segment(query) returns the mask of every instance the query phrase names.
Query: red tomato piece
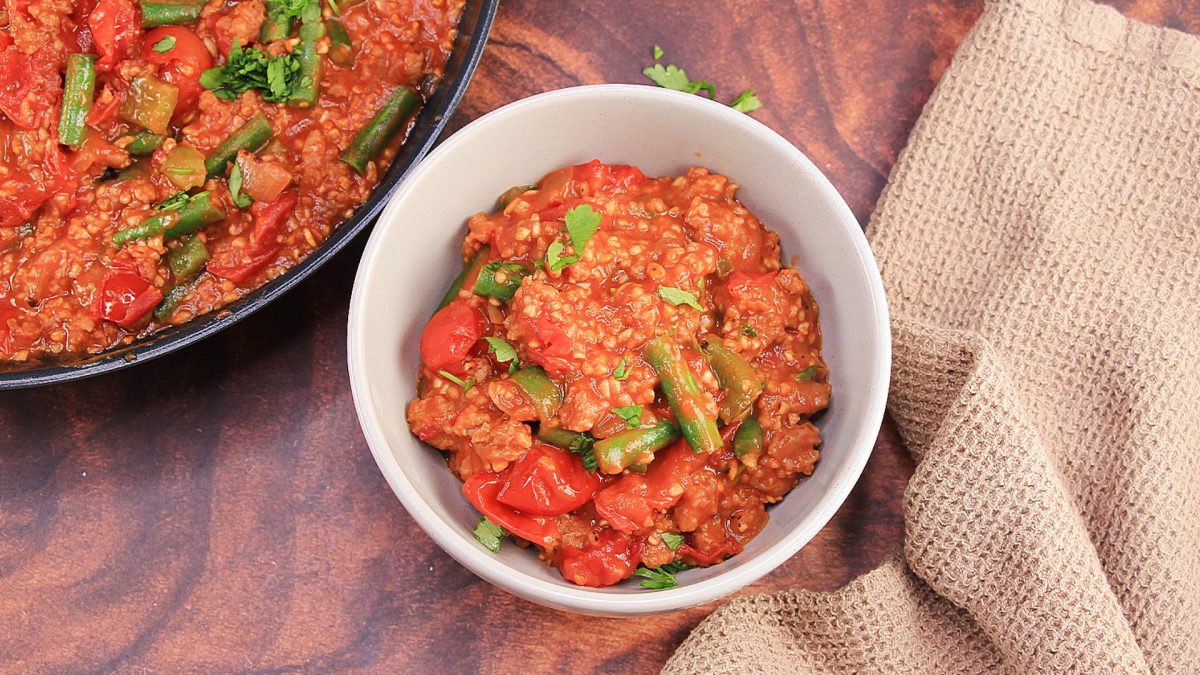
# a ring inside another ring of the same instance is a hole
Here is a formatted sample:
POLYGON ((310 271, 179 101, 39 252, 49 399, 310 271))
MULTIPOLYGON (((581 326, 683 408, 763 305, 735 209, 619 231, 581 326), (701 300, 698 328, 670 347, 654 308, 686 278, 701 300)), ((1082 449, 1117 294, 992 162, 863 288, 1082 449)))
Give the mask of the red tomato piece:
POLYGON ((533 319, 522 318, 521 320, 527 331, 539 344, 537 348, 529 347, 528 352, 530 360, 544 367, 549 375, 562 377, 571 373, 573 364, 567 359, 573 352, 573 343, 563 330, 548 316, 540 315, 533 319))
POLYGON ((460 299, 452 302, 434 315, 422 334, 420 346, 423 359, 426 365, 434 371, 445 370, 459 374, 464 360, 484 334, 486 327, 486 322, 483 316, 465 301, 460 299))
POLYGON ((462 489, 465 496, 478 511, 511 533, 539 546, 547 546, 559 540, 561 536, 556 524, 549 519, 521 513, 498 500, 497 495, 506 477, 507 471, 502 473, 481 472, 469 476, 464 483, 462 489))
POLYGON ((776 273, 772 272, 759 273, 735 271, 729 275, 726 284, 717 288, 714 299, 719 307, 724 308, 735 302, 740 306, 747 306, 750 302, 757 308, 761 306, 763 314, 785 314, 789 305, 788 297, 776 283, 776 273))
POLYGON ((582 549, 571 546, 564 546, 559 551, 556 562, 565 578, 581 586, 602 587, 612 585, 632 576, 639 563, 642 549, 641 539, 636 539, 610 528, 604 528, 597 533, 596 542, 588 544, 582 549))
POLYGON ((710 566, 724 561, 730 556, 740 552, 741 547, 734 542, 727 540, 714 550, 710 551, 702 551, 686 543, 679 544, 678 553, 683 561, 689 564, 699 566, 710 566))
POLYGON ((30 57, 13 46, 8 46, 0 56, 0 109, 16 126, 26 129, 32 129, 38 126, 39 118, 39 111, 45 111, 49 104, 48 102, 37 103, 38 93, 37 78, 30 57))
POLYGON ((105 319, 126 328, 132 327, 151 312, 163 298, 161 291, 135 273, 125 268, 132 268, 132 264, 123 264, 119 260, 113 262, 113 267, 107 274, 96 294, 91 307, 91 314, 94 319, 105 319))
POLYGON ((627 474, 595 495, 594 500, 596 511, 616 529, 632 534, 643 533, 652 525, 651 519, 655 511, 669 509, 679 501, 690 476, 704 466, 708 457, 693 452, 686 442, 682 440, 666 450, 659 452, 649 466, 645 475, 627 474))
POLYGON ((20 310, 16 307, 12 305, 2 305, 0 308, 0 353, 9 353, 12 347, 9 320, 14 318, 20 315, 20 310))
POLYGON ((587 163, 574 166, 572 178, 576 193, 581 195, 598 194, 611 195, 626 192, 644 183, 646 179, 645 175, 637 167, 626 165, 611 165, 602 163, 596 159, 587 163))
POLYGON ((633 534, 645 533, 652 525, 653 510, 648 499, 648 488, 644 478, 636 474, 627 474, 611 485, 600 491, 594 496, 594 505, 598 514, 614 528, 622 532, 633 534))
POLYGON ((154 28, 146 33, 140 55, 143 60, 157 66, 159 79, 176 86, 179 93, 172 120, 178 120, 194 110, 203 89, 199 83, 200 73, 213 66, 213 59, 202 41, 192 30, 181 26, 169 25, 154 28), (156 51, 155 45, 168 38, 174 38, 174 45, 164 52, 156 51))
POLYGON ((206 268, 211 274, 240 284, 266 267, 276 258, 280 245, 278 238, 298 201, 298 193, 294 190, 283 192, 275 201, 268 203, 256 202, 249 208, 254 220, 254 226, 249 236, 249 245, 243 248, 224 247, 215 251, 206 268))
POLYGON ((98 0, 87 19, 87 25, 94 41, 96 50, 100 57, 96 63, 96 70, 101 71, 109 71, 120 61, 130 56, 137 44, 141 31, 139 11, 130 0, 98 0))
POLYGON ((588 473, 577 455, 547 444, 537 443, 512 466, 497 495, 499 501, 527 514, 549 516, 567 513, 590 501, 596 493, 599 484, 596 477, 588 473))

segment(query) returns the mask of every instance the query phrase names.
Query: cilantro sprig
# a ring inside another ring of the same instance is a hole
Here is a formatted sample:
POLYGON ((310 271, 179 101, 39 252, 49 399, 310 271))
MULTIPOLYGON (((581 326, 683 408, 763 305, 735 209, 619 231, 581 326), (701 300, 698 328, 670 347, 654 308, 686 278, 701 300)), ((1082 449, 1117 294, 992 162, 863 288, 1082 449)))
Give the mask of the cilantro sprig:
POLYGON ((438 374, 463 388, 464 393, 470 390, 476 383, 475 378, 470 378, 466 381, 445 370, 439 370, 438 374))
POLYGON ((675 574, 693 568, 693 566, 679 561, 674 561, 656 568, 641 566, 634 572, 634 576, 642 577, 641 586, 654 590, 663 590, 677 587, 678 583, 675 574))
POLYGON ((683 535, 676 533, 663 532, 658 534, 670 551, 674 551, 678 549, 679 545, 683 542, 684 538, 683 535))
POLYGON ((579 261, 588 243, 598 229, 602 219, 601 214, 589 204, 581 204, 567 211, 564 220, 567 232, 574 249, 575 255, 569 256, 562 256, 566 246, 561 242, 555 241, 549 245, 546 255, 546 263, 549 270, 558 271, 579 261))
POLYGON ((235 163, 232 168, 228 180, 228 187, 233 201, 239 208, 243 209, 247 208, 253 203, 253 199, 248 195, 241 192, 242 188, 244 177, 239 165, 235 163))
POLYGON ((174 48, 176 44, 176 37, 172 35, 167 35, 167 36, 154 43, 152 47, 153 51, 160 54, 164 54, 174 48))
POLYGON ((489 351, 494 354, 498 363, 509 363, 509 369, 511 373, 516 370, 518 357, 516 350, 512 345, 502 338, 488 336, 483 338, 489 344, 489 351))
MULTIPOLYGON (((715 83, 705 80, 691 80, 683 69, 673 64, 664 65, 659 62, 642 70, 645 76, 660 87, 692 94, 696 94, 702 91, 706 92, 709 99, 715 99, 715 83)), ((763 104, 752 89, 745 89, 728 104, 733 109, 747 114, 762 108, 763 104)), ((658 45, 654 45, 653 56, 656 62, 665 54, 658 45)))
POLYGON ((630 371, 626 358, 622 358, 617 367, 613 372, 614 378, 619 381, 624 381, 629 377, 630 371))
POLYGON ((811 366, 796 374, 796 379, 802 381, 810 381, 814 379, 816 372, 816 366, 811 366))
POLYGON ((694 294, 674 287, 660 286, 658 290, 658 295, 664 300, 676 306, 682 305, 686 305, 695 309, 701 312, 705 311, 694 294))
POLYGON ((613 408, 610 410, 623 420, 629 428, 637 428, 641 426, 641 415, 643 410, 642 406, 636 405, 613 408))

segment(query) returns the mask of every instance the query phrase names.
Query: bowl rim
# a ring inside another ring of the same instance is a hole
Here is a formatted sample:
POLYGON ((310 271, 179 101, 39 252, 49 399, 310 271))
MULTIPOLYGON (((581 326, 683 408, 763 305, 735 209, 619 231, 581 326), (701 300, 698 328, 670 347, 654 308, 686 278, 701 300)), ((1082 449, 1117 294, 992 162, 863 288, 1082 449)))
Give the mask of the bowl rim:
POLYGON ((347 330, 347 362, 356 412, 373 457, 391 488, 414 520, 439 547, 477 576, 520 597, 559 609, 597 615, 621 616, 657 613, 703 604, 733 592, 764 576, 791 557, 825 526, 845 500, 858 479, 872 451, 883 416, 890 376, 891 338, 886 299, 878 267, 860 224, 828 178, 791 142, 761 122, 721 104, 699 96, 644 85, 604 84, 567 87, 517 100, 479 117, 448 138, 415 169, 410 179, 392 195, 362 255, 352 291, 347 330), (708 108, 705 112, 723 115, 746 132, 762 137, 794 157, 831 199, 836 221, 848 229, 868 284, 874 327, 880 337, 875 354, 879 367, 873 375, 868 396, 869 405, 862 411, 840 475, 795 528, 773 544, 739 566, 697 582, 666 590, 617 592, 548 582, 502 564, 483 548, 463 538, 420 497, 389 447, 373 407, 369 371, 364 359, 367 321, 362 317, 368 280, 382 260, 378 254, 387 228, 398 220, 400 208, 423 175, 437 165, 441 157, 485 136, 497 120, 569 98, 592 96, 645 96, 669 99, 674 106, 708 108))
POLYGON ((395 190, 421 161, 438 139, 463 97, 482 56, 500 0, 467 0, 457 26, 458 32, 443 78, 410 127, 409 136, 387 170, 362 204, 357 207, 351 217, 340 222, 329 237, 303 259, 277 277, 268 281, 233 303, 175 326, 171 326, 126 345, 97 354, 62 360, 51 359, 27 364, 0 362, 0 390, 28 388, 83 379, 143 363, 176 351, 221 331, 253 314, 293 288, 320 268, 374 222, 395 190))

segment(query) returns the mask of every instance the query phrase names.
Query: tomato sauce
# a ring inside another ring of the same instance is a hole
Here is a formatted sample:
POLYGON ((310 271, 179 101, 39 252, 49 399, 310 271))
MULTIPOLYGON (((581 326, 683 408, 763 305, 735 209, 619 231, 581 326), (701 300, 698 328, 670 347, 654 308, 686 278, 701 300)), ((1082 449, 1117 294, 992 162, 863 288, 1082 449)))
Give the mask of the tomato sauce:
POLYGON ((100 353, 226 306, 288 270, 322 244, 368 195, 404 140, 403 130, 376 153, 361 173, 339 159, 398 86, 427 95, 442 74, 464 0, 310 0, 313 13, 294 17, 280 38, 265 41, 263 27, 275 4, 261 0, 213 0, 195 5, 198 16, 157 27, 144 26, 146 6, 135 0, 11 0, 0 4, 0 361, 24 361, 100 353), (267 84, 221 99, 203 82, 206 69, 225 66, 235 45, 270 58, 293 59, 308 39, 318 67, 314 102, 270 101, 267 84), (202 194, 221 217, 176 237, 168 231, 117 243, 113 236, 163 214, 166 203, 202 194), (69 145, 61 129, 69 59, 90 54, 95 86, 87 96, 83 141, 69 145), (204 164, 227 138, 259 114, 270 126, 270 141, 240 150, 235 161, 210 172, 204 164), (349 38, 333 60, 334 23, 339 37, 349 38), (157 140, 148 148, 137 145, 152 136, 157 140))
POLYGON ((571 582, 588 586, 609 586, 636 575, 657 579, 655 587, 669 587, 680 568, 714 565, 740 552, 768 521, 767 506, 777 502, 816 467, 822 435, 811 419, 827 406, 831 390, 822 356, 817 306, 800 273, 781 264, 779 241, 736 197, 737 186, 727 178, 697 167, 678 177, 650 178, 634 167, 592 162, 551 172, 536 184, 507 191, 496 211, 472 216, 463 246, 464 273, 424 331, 418 397, 407 408, 408 425, 420 439, 448 453, 448 468, 464 481, 464 495, 483 515, 523 545, 531 544, 571 582))

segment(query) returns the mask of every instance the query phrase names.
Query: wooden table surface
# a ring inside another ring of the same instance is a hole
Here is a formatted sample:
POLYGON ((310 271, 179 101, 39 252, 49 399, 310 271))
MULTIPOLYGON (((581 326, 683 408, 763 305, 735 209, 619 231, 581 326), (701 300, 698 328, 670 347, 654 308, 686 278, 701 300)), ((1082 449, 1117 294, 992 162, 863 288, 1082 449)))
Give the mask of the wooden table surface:
MULTIPOLYGON (((282 300, 226 332, 180 353, 120 373, 74 384, 0 395, 0 669, 24 672, 73 670, 120 671, 226 670, 553 671, 656 669, 715 604, 665 616, 620 620, 577 617, 538 607, 492 588, 441 552, 402 509, 377 470, 357 425, 346 374, 344 336, 348 300, 363 238, 282 300)), ((754 115, 793 141, 826 172, 864 225, 909 131, 952 54, 981 11, 980 0, 641 1, 504 0, 483 60, 452 128, 517 98, 578 83, 640 82, 654 43, 694 78, 714 80, 723 99, 754 86, 767 106, 754 115)), ((864 475, 833 521, 804 550, 744 593, 791 588, 831 590, 878 564, 902 539, 901 499, 912 462, 887 423, 864 475)), ((1200 29, 1200 7, 1165 1, 1113 2, 1130 16, 1194 32, 1200 29)))

